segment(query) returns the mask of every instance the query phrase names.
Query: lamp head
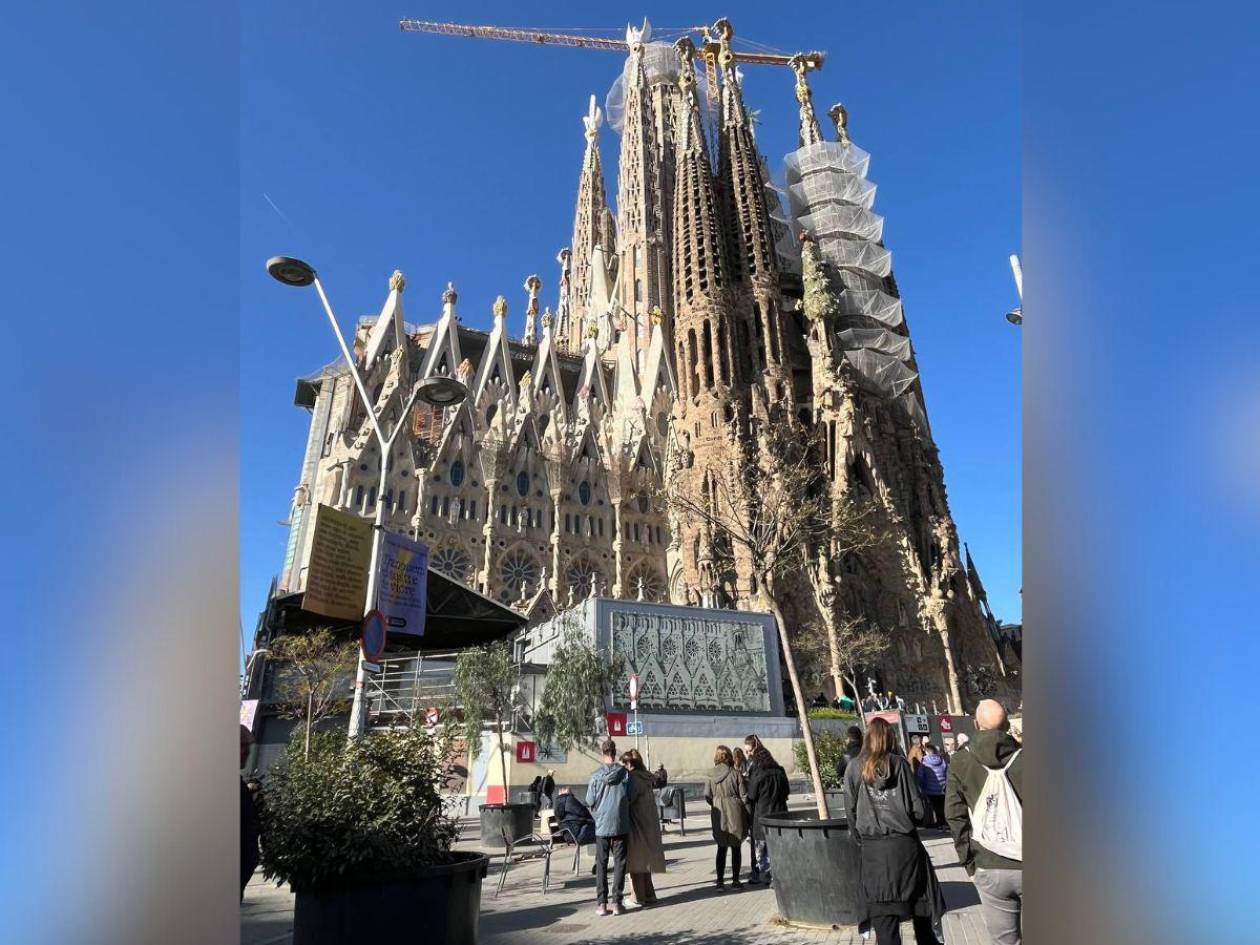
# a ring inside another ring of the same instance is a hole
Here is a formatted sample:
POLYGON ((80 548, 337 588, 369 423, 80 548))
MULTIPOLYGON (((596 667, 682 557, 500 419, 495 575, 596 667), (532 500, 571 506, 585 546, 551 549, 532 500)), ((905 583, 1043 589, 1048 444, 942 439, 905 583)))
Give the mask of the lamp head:
POLYGON ((1018 326, 1023 325, 1022 306, 1006 313, 1006 320, 1012 324, 1018 326))
POLYGON ((434 406, 444 407, 456 405, 464 401, 468 395, 468 389, 461 383, 451 378, 440 376, 433 376, 419 381, 417 396, 419 400, 434 406))
POLYGON ((304 287, 310 285, 315 281, 316 275, 315 270, 308 263, 292 257, 282 256, 276 256, 269 259, 266 264, 267 270, 272 277, 284 284, 297 287, 304 287))

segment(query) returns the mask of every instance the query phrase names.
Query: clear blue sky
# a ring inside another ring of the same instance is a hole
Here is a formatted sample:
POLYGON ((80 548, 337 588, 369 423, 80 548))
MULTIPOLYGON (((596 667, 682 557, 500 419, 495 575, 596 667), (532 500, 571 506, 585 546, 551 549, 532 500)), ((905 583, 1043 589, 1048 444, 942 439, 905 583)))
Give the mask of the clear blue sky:
MULTIPOLYGON (((407 274, 406 315, 411 323, 434 319, 447 279, 456 282, 466 323, 485 325, 494 296, 505 294, 518 332, 525 276, 540 273, 545 303, 555 303, 555 251, 569 242, 587 96, 602 100, 623 62, 620 54, 402 33, 399 17, 541 27, 620 27, 645 15, 660 27, 681 27, 729 16, 738 35, 787 50, 822 48, 830 58, 811 83, 821 111, 838 99, 849 107, 853 140, 873 154, 870 172, 922 371, 928 411, 946 471, 950 502, 962 539, 969 543, 999 618, 1020 620, 1020 334, 1001 317, 1017 301, 1006 257, 1020 248, 1020 145, 1018 13, 998 0, 961 4, 884 3, 875 17, 867 4, 792 5, 790 17, 774 17, 768 4, 644 4, 596 10, 588 4, 536 6, 526 16, 515 3, 400 4, 386 3, 245 4, 241 12, 241 612, 247 636, 283 557, 287 510, 301 461, 309 415, 292 404, 294 379, 333 359, 336 346, 313 293, 287 290, 265 277, 263 261, 277 252, 305 256, 320 270, 343 325, 379 309, 394 267, 407 274)), ((745 69, 746 99, 762 113, 758 140, 778 177, 783 155, 796 144, 796 106, 787 69, 751 66, 745 69)), ((615 194, 616 135, 606 126, 601 137, 607 186, 615 194)))

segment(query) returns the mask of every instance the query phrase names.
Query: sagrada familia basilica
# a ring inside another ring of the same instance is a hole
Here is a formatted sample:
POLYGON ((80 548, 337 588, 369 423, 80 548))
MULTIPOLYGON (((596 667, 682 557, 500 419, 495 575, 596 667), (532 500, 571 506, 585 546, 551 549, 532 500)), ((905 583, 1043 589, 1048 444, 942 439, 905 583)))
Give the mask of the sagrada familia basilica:
POLYGON ((535 274, 525 279, 521 334, 513 334, 504 297, 495 302, 489 332, 463 324, 455 286, 447 285, 436 321, 415 328, 403 318, 404 276, 395 271, 379 317, 360 322, 354 351, 381 416, 411 426, 387 458, 390 487, 379 496, 377 446, 343 361, 298 382, 298 403, 312 411, 309 433, 279 590, 301 591, 318 503, 370 517, 384 502, 386 527, 428 544, 432 568, 522 611, 545 599, 557 610, 591 596, 756 609, 736 560, 714 569, 710 534, 675 520, 661 494, 667 468, 702 478, 756 447, 753 429, 777 423, 817 435, 824 444, 827 485, 835 496, 873 501, 888 533, 879 546, 837 561, 820 558, 822 594, 795 595, 788 624, 837 615, 865 617, 893 640, 872 673, 907 700, 964 710, 985 694, 1017 699, 1019 659, 1000 632, 948 509, 943 472, 927 419, 917 365, 866 167, 870 157, 849 139, 847 111, 838 104, 828 112, 835 132, 824 137, 801 62, 795 65, 800 137, 777 184, 757 144, 724 26, 717 109, 705 114, 691 42, 651 43, 649 30, 628 29, 625 69, 606 101, 609 123, 621 135, 614 211, 609 205, 597 141, 604 116, 590 99, 571 240, 560 253, 555 309, 539 307, 544 282, 535 274), (455 408, 415 407, 410 418, 397 417, 418 378, 451 375, 466 384, 470 398, 455 408))

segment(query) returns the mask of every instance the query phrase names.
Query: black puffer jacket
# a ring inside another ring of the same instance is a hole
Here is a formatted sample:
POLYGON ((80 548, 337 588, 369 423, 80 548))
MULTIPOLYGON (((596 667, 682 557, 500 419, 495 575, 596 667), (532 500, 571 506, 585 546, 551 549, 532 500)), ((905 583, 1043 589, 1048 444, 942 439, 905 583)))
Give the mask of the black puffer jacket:
POLYGON ((790 791, 789 783, 784 769, 767 752, 763 755, 754 754, 747 787, 747 799, 752 818, 752 838, 758 842, 765 839, 763 819, 771 814, 786 810, 790 791))

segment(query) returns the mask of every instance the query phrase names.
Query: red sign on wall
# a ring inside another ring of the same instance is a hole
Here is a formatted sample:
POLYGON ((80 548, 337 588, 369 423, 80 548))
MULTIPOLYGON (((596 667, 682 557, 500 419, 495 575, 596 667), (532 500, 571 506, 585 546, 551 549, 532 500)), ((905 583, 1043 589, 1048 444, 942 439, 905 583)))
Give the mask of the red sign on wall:
POLYGON ((607 715, 607 729, 609 737, 624 736, 626 732, 627 715, 623 712, 609 712, 607 715))
POLYGON ((937 716, 938 727, 942 733, 951 733, 953 729, 952 719, 946 714, 941 714, 937 716))
POLYGON ((523 763, 531 763, 535 761, 536 757, 536 743, 532 741, 519 741, 516 745, 516 761, 523 763))

